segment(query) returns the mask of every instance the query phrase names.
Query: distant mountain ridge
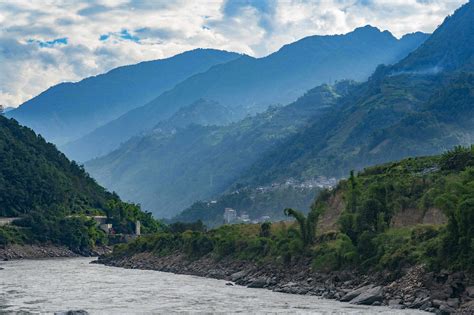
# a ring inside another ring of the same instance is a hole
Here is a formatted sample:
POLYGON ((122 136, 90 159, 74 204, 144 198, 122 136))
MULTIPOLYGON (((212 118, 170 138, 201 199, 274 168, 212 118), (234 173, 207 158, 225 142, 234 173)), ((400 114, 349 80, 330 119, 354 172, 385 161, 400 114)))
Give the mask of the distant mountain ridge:
POLYGON ((78 82, 62 83, 52 87, 21 105, 18 109, 11 111, 7 115, 30 127, 47 139, 58 145, 62 145, 86 134, 98 127, 134 108, 144 104, 188 77, 197 73, 205 71, 214 65, 226 62, 239 57, 239 54, 211 49, 196 49, 166 59, 142 62, 134 65, 123 66, 102 74, 84 79, 78 82))
MULTIPOLYGON (((303 127, 311 117, 324 114, 335 104, 336 100, 354 88, 355 83, 344 81, 333 86, 325 85, 312 89, 290 105, 282 107, 272 107, 262 113, 222 127, 211 126, 206 127, 190 123, 183 128, 175 128, 176 132, 162 132, 171 128, 162 127, 147 135, 133 138, 111 153, 105 156, 86 163, 87 170, 101 183, 124 196, 125 198, 139 202, 148 209, 152 209, 155 215, 170 217, 196 200, 210 197, 226 190, 230 184, 266 150, 280 143, 303 127)), ((166 126, 168 122, 158 124, 166 126)))
MULTIPOLYGON (((174 134, 178 130, 183 129, 191 125, 208 126, 221 126, 231 123, 235 114, 231 109, 216 102, 211 100, 200 99, 187 106, 182 107, 169 118, 158 123, 151 129, 149 133, 153 134, 155 138, 159 135, 163 137, 167 137, 174 134)), ((88 154, 82 150, 75 150, 74 142, 69 145, 62 147, 62 149, 67 155, 74 156, 76 160, 83 161, 88 158, 88 154)), ((118 150, 123 147, 127 147, 129 143, 134 142, 138 138, 147 136, 147 134, 143 133, 126 141, 118 150)), ((105 151, 98 151, 105 153, 105 151)), ((112 151, 110 154, 114 154, 112 151)))
POLYGON ((400 159, 405 157, 436 154, 451 148, 455 145, 471 145, 474 141, 474 86, 473 82, 474 30, 474 2, 471 1, 460 8, 441 25, 426 42, 408 56, 395 65, 379 67, 369 80, 340 102, 333 111, 314 120, 310 126, 281 145, 263 155, 236 183, 246 185, 258 185, 290 177, 302 178, 323 175, 342 176, 352 169, 361 169, 369 165, 400 159), (428 71, 434 67, 437 71, 428 71))
MULTIPOLYGON (((468 145, 474 143, 474 74, 472 70, 472 48, 474 44, 474 32, 470 31, 474 22, 470 17, 474 9, 474 3, 470 2, 456 11, 454 15, 448 18, 425 44, 393 66, 379 66, 367 82, 359 85, 340 98, 326 112, 311 117, 306 125, 279 143, 266 149, 252 165, 242 172, 240 177, 227 186, 236 188, 243 187, 256 189, 293 178, 302 181, 320 176, 344 176, 352 169, 359 170, 367 166, 406 157, 435 154, 451 148, 456 145, 468 145), (458 32, 466 35, 450 41, 450 49, 443 45, 445 35, 455 39, 458 32), (437 71, 424 71, 432 66, 442 64, 455 66, 443 66, 437 71), (432 48, 439 47, 440 52, 432 48)), ((177 216, 181 220, 194 220, 201 218, 209 222, 220 221, 223 209, 216 206, 198 202, 177 216), (213 215, 208 212, 212 207, 213 215)), ((227 194, 216 200, 234 200, 240 196, 227 194)), ((277 198, 268 194, 266 198, 277 198)), ((240 211, 245 210, 241 205, 240 211)))
POLYGON ((394 66, 392 72, 401 71, 415 71, 427 73, 432 73, 440 71, 451 71, 463 67, 474 64, 474 45, 472 45, 474 33, 474 12, 473 8, 474 4, 472 0, 458 9, 454 15, 446 17, 444 21, 435 31, 420 47, 394 66))
POLYGON ((204 126, 213 126, 226 125, 232 122, 233 111, 226 107, 221 105, 217 102, 211 100, 199 99, 191 104, 181 108, 168 119, 157 124, 153 129, 154 132, 158 131, 173 131, 185 128, 193 124, 204 126))
POLYGON ((396 62, 420 45, 429 36, 421 33, 407 35, 398 40, 391 33, 369 26, 364 26, 344 35, 320 36, 311 36, 284 46, 279 51, 262 58, 254 58, 246 56, 212 67, 208 71, 190 77, 147 104, 132 110, 63 148, 74 159, 80 155, 82 160, 99 156, 111 151, 130 138, 151 129, 159 122, 168 118, 181 107, 186 106, 200 98, 214 100, 232 109, 237 118, 264 110, 271 104, 286 104, 295 100, 306 91, 320 84, 343 79, 365 80, 379 64, 396 62))

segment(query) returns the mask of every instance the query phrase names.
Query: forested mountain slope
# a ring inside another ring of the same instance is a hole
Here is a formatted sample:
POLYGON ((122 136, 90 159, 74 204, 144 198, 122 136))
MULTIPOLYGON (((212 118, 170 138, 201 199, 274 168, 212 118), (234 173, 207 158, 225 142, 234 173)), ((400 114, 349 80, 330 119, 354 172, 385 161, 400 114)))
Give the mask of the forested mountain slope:
POLYGON ((0 115, 0 217, 20 217, 15 226, 0 227, 0 246, 12 243, 51 242, 66 245, 77 251, 86 251, 99 244, 106 244, 106 236, 87 216, 106 215, 117 233, 132 233, 136 219, 141 221, 145 231, 155 231, 158 225, 149 213, 144 213, 136 205, 123 203, 117 195, 108 192, 86 173, 83 168, 68 160, 63 153, 59 152, 53 144, 47 142, 28 128, 20 126, 16 121, 8 119, 0 115))
POLYGON ((422 46, 396 65, 379 67, 369 80, 336 105, 333 111, 313 121, 313 124, 265 155, 249 169, 243 177, 236 182, 243 184, 262 184, 289 177, 313 177, 319 175, 344 176, 350 169, 360 169, 368 165, 415 155, 426 155, 439 153, 459 144, 468 146, 473 142, 474 128, 473 114, 474 102, 473 70, 474 24, 474 3, 470 2, 458 10, 444 22, 422 46))
MULTIPOLYGON (((329 111, 338 99, 356 86, 353 82, 344 81, 333 86, 325 85, 312 89, 294 103, 284 107, 273 107, 262 113, 246 118, 241 121, 223 127, 191 125, 165 132, 160 127, 148 135, 131 139, 117 150, 104 157, 86 163, 86 168, 100 183, 118 192, 126 198, 140 203, 148 209, 152 209, 157 216, 172 216, 198 199, 208 198, 226 190, 239 174, 268 149, 276 145, 305 126, 310 117, 321 115, 329 111)), ((166 121, 159 125, 168 125, 166 121)))
POLYGON ((276 52, 262 58, 242 57, 227 63, 215 66, 203 73, 190 77, 147 104, 129 112, 66 147, 66 150, 72 158, 87 155, 91 158, 107 153, 130 138, 150 129, 159 122, 168 118, 181 107, 186 106, 200 98, 214 100, 225 106, 232 107, 237 118, 265 110, 269 105, 286 104, 295 100, 306 91, 320 84, 343 79, 365 80, 379 64, 390 64, 396 62, 418 47, 427 38, 427 34, 418 33, 406 35, 399 40, 387 31, 383 32, 371 26, 366 26, 344 35, 322 36, 311 36, 285 46, 276 52))

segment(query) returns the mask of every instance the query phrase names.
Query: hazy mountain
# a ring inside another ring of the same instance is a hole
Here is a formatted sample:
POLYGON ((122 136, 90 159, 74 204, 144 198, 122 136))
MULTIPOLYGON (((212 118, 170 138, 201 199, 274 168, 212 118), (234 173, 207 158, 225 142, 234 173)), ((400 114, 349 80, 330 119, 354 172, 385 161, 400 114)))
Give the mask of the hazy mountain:
POLYGON ((420 73, 434 73, 440 71, 450 71, 462 67, 466 68, 469 63, 471 66, 470 71, 474 62, 474 47, 473 43, 474 33, 474 3, 471 1, 457 10, 454 15, 448 16, 442 24, 429 39, 424 42, 421 47, 397 64, 392 71, 416 71, 420 73))
MULTIPOLYGON (((154 134, 171 133, 177 129, 186 127, 192 124, 197 124, 203 126, 213 125, 215 126, 228 124, 232 122, 232 119, 235 115, 233 111, 227 107, 221 105, 217 102, 203 99, 199 99, 191 104, 181 108, 168 119, 160 122, 152 128, 154 134)), ((81 149, 73 142, 62 147, 62 151, 69 156, 73 156, 77 161, 85 161, 89 156, 88 152, 81 149)), ((108 153, 105 151, 100 151, 100 153, 108 153)))
POLYGON ((6 113, 15 109, 14 107, 3 107, 3 113, 6 113))
POLYGON ((181 108, 168 119, 160 122, 154 127, 154 131, 173 131, 177 129, 181 129, 193 124, 204 126, 215 125, 228 125, 232 120, 233 112, 228 108, 221 105, 217 102, 210 100, 199 99, 188 106, 181 108))
POLYGON ((201 98, 214 100, 225 106, 232 108, 237 117, 242 117, 249 113, 261 112, 271 104, 288 104, 309 89, 326 82, 343 79, 365 80, 373 71, 377 65, 397 62, 420 45, 429 35, 419 33, 409 34, 398 40, 387 31, 383 32, 371 26, 366 26, 344 35, 322 36, 311 36, 285 46, 271 55, 257 59, 245 56, 224 64, 213 67, 204 73, 192 76, 147 104, 130 111, 117 119, 101 127, 84 137, 65 147, 66 152, 71 152, 71 157, 77 159, 76 153, 81 151, 81 159, 97 157, 117 147, 121 143, 134 136, 152 128, 160 121, 168 118, 181 107, 189 104, 201 98))
MULTIPOLYGON (((309 91, 295 102, 285 107, 272 107, 264 112, 227 126, 218 127, 214 126, 206 127, 194 124, 171 132, 162 132, 168 128, 158 128, 147 136, 133 138, 118 149, 104 157, 92 161, 86 164, 87 170, 101 183, 118 192, 126 198, 140 203, 158 216, 172 216, 198 199, 206 198, 222 192, 267 149, 278 144, 304 126, 311 117, 325 113, 335 104, 336 100, 354 88, 354 84, 350 82, 342 82, 334 86, 324 85, 309 91)), ((159 125, 166 126, 168 121, 159 125)), ((171 121, 177 121, 174 117, 171 121)))
POLYGON ((283 144, 261 157, 237 182, 252 185, 267 183, 289 177, 303 178, 324 175, 344 176, 351 169, 360 169, 368 165, 415 155, 427 155, 441 152, 458 144, 471 144, 474 140, 474 92, 473 75, 474 23, 474 2, 470 2, 459 9, 443 23, 423 45, 397 64, 390 67, 379 67, 369 80, 337 104, 332 112, 313 121, 312 125, 288 140, 283 144))
POLYGON ((75 83, 62 83, 52 87, 23 104, 17 109, 8 113, 8 117, 13 117, 23 124, 27 125, 58 146, 73 140, 118 117, 126 112, 151 100, 191 75, 205 71, 214 65, 232 60, 240 56, 234 53, 209 49, 198 49, 180 54, 170 58, 152 61, 116 68, 104 74, 88 78, 75 83))

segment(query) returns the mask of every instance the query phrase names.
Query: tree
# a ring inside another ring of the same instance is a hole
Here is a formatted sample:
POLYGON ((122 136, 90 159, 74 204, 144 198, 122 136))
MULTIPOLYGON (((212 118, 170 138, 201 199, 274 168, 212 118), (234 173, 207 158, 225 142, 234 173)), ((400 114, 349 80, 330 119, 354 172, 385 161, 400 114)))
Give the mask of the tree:
POLYGON ((468 166, 472 166, 474 163, 474 146, 469 147, 457 146, 454 149, 446 152, 442 155, 440 161, 440 165, 441 169, 446 170, 451 170, 460 171, 464 169, 468 166))
POLYGON ((271 235, 271 222, 265 222, 261 224, 260 229, 260 236, 263 237, 270 237, 271 235))
POLYGON ((358 194, 357 183, 355 175, 353 170, 350 171, 349 184, 350 193, 349 195, 348 208, 350 213, 356 213, 357 211, 357 201, 358 194))
POLYGON ((3 115, 4 113, 5 106, 1 104, 0 105, 0 115, 3 115))
POLYGON ((293 216, 298 223, 300 228, 301 239, 306 247, 313 242, 315 237, 316 231, 316 227, 320 212, 318 207, 311 210, 306 218, 303 213, 299 211, 287 207, 284 211, 285 216, 293 216))

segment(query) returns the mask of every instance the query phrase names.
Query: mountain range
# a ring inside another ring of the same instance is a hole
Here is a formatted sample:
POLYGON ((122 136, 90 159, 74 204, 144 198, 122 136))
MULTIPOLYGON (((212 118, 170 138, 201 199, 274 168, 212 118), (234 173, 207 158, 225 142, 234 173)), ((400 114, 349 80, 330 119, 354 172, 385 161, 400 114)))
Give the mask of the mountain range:
POLYGON ((352 169, 360 169, 368 165, 399 159, 409 156, 415 156, 436 154, 451 148, 455 145, 467 145, 473 142, 474 87, 472 83, 474 50, 474 3, 470 2, 459 9, 442 24, 422 46, 395 65, 379 67, 369 80, 336 106, 334 111, 319 119, 314 120, 312 125, 293 137, 288 139, 286 143, 265 155, 248 170, 239 181, 243 183, 263 183, 291 176, 311 177, 322 173, 328 175, 341 176, 352 169))
POLYGON ((88 134, 62 147, 63 151, 70 157, 79 161, 85 161, 108 153, 132 137, 148 131, 161 121, 168 118, 181 108, 189 105, 199 99, 212 100, 232 109, 234 120, 265 110, 269 105, 286 104, 295 100, 307 90, 323 83, 343 79, 365 80, 373 71, 378 64, 395 62, 420 45, 429 36, 422 33, 410 34, 398 39, 388 32, 370 26, 366 26, 344 35, 306 37, 294 43, 286 45, 276 52, 262 58, 253 58, 245 55, 231 61, 214 66, 204 72, 191 76, 144 105, 131 110, 118 118, 105 124, 88 134))
MULTIPOLYGON (((136 187, 140 181, 150 177, 155 181, 154 187, 160 187, 161 178, 191 195, 195 192, 203 193, 200 198, 196 195, 191 196, 201 200, 220 193, 232 194, 241 187, 267 187, 294 177, 300 181, 313 179, 319 176, 341 177, 353 169, 359 170, 369 165, 407 157, 436 154, 458 145, 470 145, 474 139, 474 96, 473 73, 474 25, 474 3, 470 2, 459 9, 442 24, 424 44, 394 65, 388 66, 379 66, 366 82, 359 84, 350 84, 345 93, 335 93, 336 97, 330 99, 330 106, 319 107, 320 99, 304 96, 299 101, 304 103, 306 99, 315 112, 307 113, 301 124, 288 132, 284 132, 278 140, 265 146, 260 143, 256 146, 262 150, 250 150, 253 139, 271 138, 273 131, 263 128, 245 132, 245 120, 236 124, 241 132, 233 136, 227 134, 222 138, 231 143, 229 147, 210 141, 195 141, 196 132, 187 132, 193 136, 181 144, 185 150, 174 156, 172 168, 162 160, 160 145, 150 142, 140 148, 129 151, 146 158, 146 162, 127 164, 128 159, 121 149, 110 155, 86 165, 99 181, 115 176, 114 187, 126 196, 130 193, 127 188, 136 187), (156 173, 147 177, 146 171, 153 168, 140 168, 152 161, 167 166, 167 170, 176 170, 176 166, 183 161, 180 171, 168 178, 156 173), (217 170, 219 176, 212 176, 212 184, 221 183, 218 189, 206 191, 201 188, 209 186, 209 175, 213 171, 206 172, 206 166, 211 170, 217 170), (237 171, 233 172, 217 162, 222 156, 237 171), (230 139, 252 139, 239 147, 230 139), (128 187, 121 184, 134 177, 139 179, 128 187), (197 161, 184 159, 184 152, 188 153, 197 161), (199 167, 191 172, 184 171, 192 168, 193 163, 199 167), (183 186, 178 184, 180 180, 189 179, 183 186), (100 169, 111 170, 108 174, 100 173, 100 169), (206 162, 206 153, 214 158, 206 162), (240 153, 246 162, 238 162, 240 153), (129 178, 128 172, 135 174, 129 178), (215 179, 224 176, 221 181, 215 179)), ((167 197, 173 195, 165 188, 149 194, 145 204, 157 213, 166 215, 173 212, 168 210, 172 202, 161 203, 160 191, 167 197)), ((178 219, 185 221, 206 217, 209 223, 217 221, 207 217, 209 210, 205 203, 197 203, 181 214, 178 219)), ((247 120, 257 125, 265 120, 263 117, 273 116, 270 110, 247 120)), ((165 147, 166 154, 172 154, 174 146, 180 141, 174 140, 165 147)), ((283 114, 285 126, 291 126, 291 115, 283 114)), ((297 102, 279 110, 283 111, 298 108, 297 102)), ((323 90, 337 90, 332 87, 326 86, 323 90)), ((175 139, 181 137, 179 133, 174 135, 175 139)))
POLYGON ((312 89, 289 106, 272 107, 264 112, 225 126, 207 126, 192 124, 170 127, 177 120, 173 117, 169 120, 161 123, 169 128, 157 128, 147 135, 133 138, 112 153, 86 163, 86 168, 99 182, 131 200, 138 200, 147 209, 153 209, 158 216, 172 216, 198 199, 208 198, 225 190, 231 182, 268 149, 276 145, 305 126, 311 117, 322 115, 330 109, 341 96, 347 94, 356 84, 346 80, 333 86, 325 85, 312 89))
POLYGON ((8 112, 6 116, 14 118, 21 123, 30 127, 47 139, 57 145, 61 146, 82 136, 105 124, 132 109, 142 105, 151 100, 181 81, 192 75, 205 71, 214 65, 227 62, 241 56, 239 54, 210 49, 196 49, 166 59, 144 62, 134 65, 120 67, 103 74, 75 82, 62 83, 52 87, 21 105, 18 109, 8 112))

